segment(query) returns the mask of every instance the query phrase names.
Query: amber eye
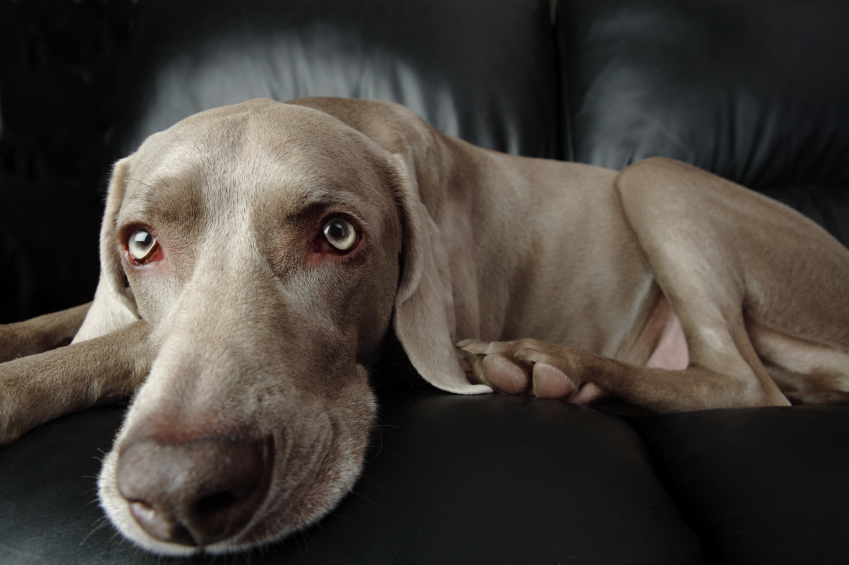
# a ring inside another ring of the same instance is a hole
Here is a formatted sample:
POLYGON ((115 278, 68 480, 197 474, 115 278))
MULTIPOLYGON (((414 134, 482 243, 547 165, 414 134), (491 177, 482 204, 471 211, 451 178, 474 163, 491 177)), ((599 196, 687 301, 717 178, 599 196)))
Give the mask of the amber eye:
POLYGON ((336 250, 340 252, 346 252, 351 250, 355 245, 357 238, 357 232, 352 223, 342 218, 333 218, 326 223, 323 228, 323 234, 327 242, 336 250))
POLYGON ((127 244, 128 250, 133 259, 137 261, 142 262, 149 258, 153 253, 157 246, 157 240, 147 231, 142 229, 138 229, 131 234, 127 244))

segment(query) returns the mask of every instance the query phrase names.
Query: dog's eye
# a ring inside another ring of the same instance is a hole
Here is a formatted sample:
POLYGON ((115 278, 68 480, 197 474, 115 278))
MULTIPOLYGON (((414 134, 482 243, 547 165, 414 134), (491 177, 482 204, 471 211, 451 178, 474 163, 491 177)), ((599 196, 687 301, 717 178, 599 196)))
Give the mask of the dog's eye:
POLYGON ((137 261, 143 261, 149 257, 157 247, 157 241, 147 230, 139 229, 132 233, 127 244, 128 250, 133 259, 137 261))
POLYGON ((357 238, 357 233, 355 228, 352 223, 342 218, 333 218, 326 223, 323 228, 323 233, 326 240, 336 251, 343 252, 350 251, 355 245, 357 238))

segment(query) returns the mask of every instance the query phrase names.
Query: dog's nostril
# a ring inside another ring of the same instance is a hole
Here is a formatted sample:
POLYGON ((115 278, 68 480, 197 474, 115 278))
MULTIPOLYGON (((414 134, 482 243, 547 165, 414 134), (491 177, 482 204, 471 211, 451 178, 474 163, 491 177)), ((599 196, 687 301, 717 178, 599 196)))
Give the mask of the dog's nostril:
POLYGON ((193 547, 198 545, 189 531, 166 512, 159 512, 150 504, 144 501, 130 501, 130 513, 139 525, 153 537, 159 540, 193 547))
POLYGON ((133 512, 138 514, 141 516, 148 517, 155 513, 153 506, 145 501, 130 501, 133 512))
POLYGON ((199 500, 195 507, 195 511, 200 515, 210 515, 225 511, 238 502, 240 498, 246 498, 246 496, 238 497, 229 492, 221 492, 206 496, 199 500))
POLYGON ((191 546, 212 544, 229 538, 241 531, 251 519, 264 498, 270 483, 273 455, 272 441, 236 440, 225 438, 207 438, 177 445, 162 444, 150 439, 133 442, 122 450, 118 462, 117 476, 118 490, 127 501, 134 520, 150 535, 157 540, 191 546))

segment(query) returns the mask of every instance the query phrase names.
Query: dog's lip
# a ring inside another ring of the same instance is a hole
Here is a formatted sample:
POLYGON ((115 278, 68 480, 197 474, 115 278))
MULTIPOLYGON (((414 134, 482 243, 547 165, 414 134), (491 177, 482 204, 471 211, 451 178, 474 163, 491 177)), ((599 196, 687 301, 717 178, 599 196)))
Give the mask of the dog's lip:
MULTIPOLYGON (((260 544, 265 544, 277 540, 285 539, 293 533, 304 529, 325 517, 328 512, 321 512, 307 520, 293 520, 290 526, 284 529, 280 529, 276 521, 268 519, 268 492, 266 498, 252 519, 243 530, 232 537, 219 543, 214 549, 219 548, 228 552, 239 549, 247 549, 260 544)), ((304 493, 312 491, 320 473, 315 473, 303 488, 304 493)), ((298 518, 298 512, 290 510, 288 518, 298 518)), ((292 506, 297 507, 300 500, 295 500, 292 506)))
MULTIPOLYGON (((315 498, 316 491, 329 485, 323 483, 321 479, 326 476, 327 467, 332 461, 331 450, 335 440, 329 439, 330 445, 317 438, 312 445, 321 453, 320 458, 312 473, 305 475, 297 485, 289 485, 283 492, 272 493, 273 484, 269 484, 265 499, 246 526, 234 536, 202 549, 210 553, 218 553, 249 549, 253 547, 288 538, 292 533, 303 530, 320 520, 347 495, 348 489, 340 497, 328 492, 320 498, 333 499, 331 505, 316 513, 307 500, 315 498), (281 522, 287 525, 281 529, 281 522)), ((290 453, 283 446, 277 445, 274 464, 285 472, 290 453)), ((268 480, 274 480, 274 468, 268 480)))

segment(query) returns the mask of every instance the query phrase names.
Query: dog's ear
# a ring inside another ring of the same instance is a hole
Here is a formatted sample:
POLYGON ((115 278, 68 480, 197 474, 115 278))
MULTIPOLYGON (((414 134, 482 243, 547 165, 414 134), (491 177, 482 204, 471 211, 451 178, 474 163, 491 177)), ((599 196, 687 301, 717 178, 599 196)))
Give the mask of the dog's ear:
POLYGON ((124 197, 127 181, 130 175, 133 159, 132 155, 117 162, 114 168, 109 187, 100 235, 100 259, 101 267, 100 276, 94 299, 82 326, 73 341, 78 342, 102 336, 138 320, 139 317, 131 290, 124 285, 124 276, 116 231, 116 220, 124 197))
POLYGON ((466 377, 454 345, 455 317, 451 277, 447 253, 440 237, 440 230, 421 200, 414 175, 409 174, 407 165, 399 154, 391 157, 395 177, 396 197, 401 213, 403 236, 402 244, 403 270, 396 296, 393 324, 394 330, 412 364, 423 378, 436 387, 449 392, 464 394, 475 394, 492 392, 488 386, 471 384, 466 377))

